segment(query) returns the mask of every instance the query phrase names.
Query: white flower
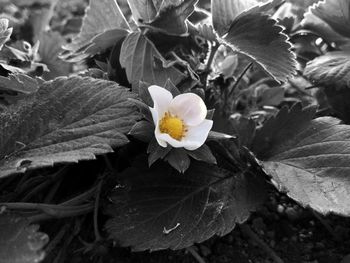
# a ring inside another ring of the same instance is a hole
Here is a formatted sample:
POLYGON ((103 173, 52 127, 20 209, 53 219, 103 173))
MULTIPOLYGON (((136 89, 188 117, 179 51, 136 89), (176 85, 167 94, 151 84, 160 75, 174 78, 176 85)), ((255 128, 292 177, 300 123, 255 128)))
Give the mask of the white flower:
POLYGON ((184 148, 188 150, 195 150, 202 146, 206 140, 214 122, 206 119, 207 109, 202 99, 197 95, 193 93, 189 93, 181 94, 173 98, 172 94, 167 90, 159 86, 151 85, 148 89, 154 103, 154 107, 150 108, 155 126, 155 137, 160 146, 165 147, 169 144, 175 148, 184 148))

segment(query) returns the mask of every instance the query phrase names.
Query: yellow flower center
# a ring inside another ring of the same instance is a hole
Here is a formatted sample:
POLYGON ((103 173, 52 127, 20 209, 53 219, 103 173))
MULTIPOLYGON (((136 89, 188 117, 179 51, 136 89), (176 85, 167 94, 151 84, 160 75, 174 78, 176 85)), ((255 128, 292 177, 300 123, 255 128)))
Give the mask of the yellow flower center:
POLYGON ((171 137, 177 140, 181 140, 184 136, 187 130, 184 123, 181 119, 176 116, 172 116, 170 113, 166 112, 163 118, 160 120, 159 125, 160 132, 169 134, 171 137))

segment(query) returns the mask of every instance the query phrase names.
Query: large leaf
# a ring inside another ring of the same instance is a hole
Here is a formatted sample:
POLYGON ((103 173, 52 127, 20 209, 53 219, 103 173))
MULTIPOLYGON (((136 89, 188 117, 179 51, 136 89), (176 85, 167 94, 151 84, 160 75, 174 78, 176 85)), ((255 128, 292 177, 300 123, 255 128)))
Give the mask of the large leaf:
POLYGON ((288 40, 288 36, 283 33, 283 28, 277 24, 275 20, 264 14, 259 12, 259 8, 253 8, 239 15, 232 23, 227 35, 223 39, 224 43, 228 44, 233 50, 245 55, 252 59, 277 81, 284 81, 296 73, 296 63, 295 54, 290 50, 292 46, 288 40))
POLYGON ((230 26, 236 17, 248 9, 252 7, 257 5, 257 0, 251 0, 243 1, 239 0, 237 1, 229 0, 212 0, 211 2, 212 18, 212 22, 213 26, 217 33, 221 36, 228 32, 230 26))
MULTIPOLYGON (((73 40, 73 42, 63 47, 68 51, 63 54, 63 58, 69 59, 73 56, 78 56, 88 48, 94 45, 93 39, 102 34, 108 31, 116 29, 125 30, 130 30, 129 25, 126 20, 119 6, 115 0, 90 0, 90 3, 86 10, 85 16, 83 20, 83 24, 80 32, 73 40)), ((114 32, 110 32, 109 38, 115 36, 119 40, 119 35, 114 32)))
POLYGON ((190 246, 196 242, 202 242, 216 234, 225 235, 233 229, 236 223, 241 223, 247 219, 251 211, 255 209, 263 200, 264 179, 254 174, 231 173, 209 164, 192 161, 189 169, 182 175, 163 163, 154 164, 151 169, 133 168, 128 169, 122 176, 123 182, 112 194, 111 199, 113 203, 108 212, 114 217, 107 222, 107 229, 112 237, 123 246, 130 246, 137 251, 150 249, 155 250, 171 248, 172 249, 180 249, 190 246))
POLYGON ((8 28, 9 22, 9 20, 4 18, 0 19, 0 50, 1 50, 4 44, 9 40, 12 33, 13 28, 8 28))
POLYGON ((304 206, 309 206, 321 213, 326 214, 332 212, 338 214, 350 216, 350 126, 340 124, 340 120, 329 117, 325 117, 312 120, 312 117, 315 112, 314 108, 302 110, 299 103, 289 111, 285 108, 274 118, 270 119, 263 128, 259 130, 253 143, 253 150, 262 162, 264 168, 267 173, 271 175, 279 190, 287 193, 290 197, 299 202, 304 206))
POLYGON ((23 172, 30 169, 51 166, 55 163, 68 163, 94 159, 96 154, 104 154, 112 151, 112 147, 117 147, 125 144, 129 141, 124 134, 128 133, 138 118, 137 111, 128 100, 133 94, 113 82, 88 78, 73 77, 67 78, 61 78, 43 84, 35 94, 18 105, 0 113, 0 132, 1 136, 0 145, 0 178, 12 174, 23 172))
POLYGON ((339 34, 348 38, 350 38, 350 1, 346 0, 323 0, 312 6, 307 14, 304 22, 307 22, 308 16, 313 15, 317 17, 323 21, 339 34))
POLYGON ((149 25, 156 28, 161 30, 167 34, 180 35, 187 33, 188 29, 187 24, 187 18, 192 14, 194 10, 194 6, 198 0, 187 0, 176 6, 174 5, 160 10, 158 15, 155 18, 149 25))
POLYGON ((43 248, 48 242, 48 237, 45 233, 38 232, 38 226, 29 224, 26 219, 12 215, 8 214, 0 214, 0 263, 35 263, 39 262, 43 260, 45 255, 43 248))
POLYGON ((234 20, 244 12, 248 10, 259 10, 259 12, 265 12, 267 11, 281 2, 280 0, 270 0, 264 3, 260 3, 256 0, 212 0, 211 3, 212 17, 212 21, 215 31, 221 36, 228 32, 229 29, 234 20))
POLYGON ((337 51, 333 52, 330 52, 322 56, 318 57, 307 64, 306 69, 305 67, 304 75, 317 84, 324 86, 330 86, 335 88, 350 87, 350 51, 337 51))
POLYGON ((150 40, 147 39, 144 35, 139 32, 135 32, 130 34, 129 34, 122 44, 120 59, 120 64, 125 68, 128 79, 134 89, 138 87, 140 81, 142 81, 156 85, 163 86, 169 78, 176 86, 186 75, 176 68, 169 62, 165 60, 150 40))

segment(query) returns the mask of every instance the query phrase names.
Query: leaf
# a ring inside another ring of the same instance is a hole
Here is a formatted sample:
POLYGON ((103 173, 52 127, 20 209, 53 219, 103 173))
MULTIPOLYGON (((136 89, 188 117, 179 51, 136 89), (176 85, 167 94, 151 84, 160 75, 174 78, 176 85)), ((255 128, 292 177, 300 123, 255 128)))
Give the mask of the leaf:
POLYGON ((132 12, 133 19, 137 22, 148 23, 152 21, 156 16, 158 11, 152 0, 137 0, 139 1, 132 0, 128 0, 128 3, 132 12))
POLYGON ((0 90, 6 91, 10 91, 14 92, 21 93, 28 95, 33 93, 37 91, 38 87, 37 88, 38 82, 39 84, 38 79, 34 79, 27 75, 23 74, 11 74, 7 77, 0 76, 0 90))
POLYGON ((153 137, 154 139, 154 124, 148 121, 142 120, 141 120, 134 125, 129 133, 132 136, 141 141, 146 142, 150 142, 153 137))
POLYGON ((334 112, 336 117, 340 118, 342 120, 347 124, 350 124, 350 106, 349 102, 350 98, 350 90, 349 88, 343 89, 338 89, 333 86, 328 86, 330 87, 326 87, 322 90, 326 96, 327 102, 334 112))
POLYGON ((285 192, 292 198, 300 203, 304 206, 308 206, 323 214, 334 213, 346 216, 350 216, 350 179, 349 175, 350 167, 350 126, 340 124, 340 120, 329 117, 325 117, 312 120, 312 116, 315 112, 315 109, 301 109, 301 105, 298 104, 289 111, 285 108, 274 118, 269 120, 266 126, 259 130, 253 144, 253 150, 262 162, 264 170, 271 175, 279 190, 285 192))
POLYGON ((225 80, 233 76, 235 71, 237 70, 238 64, 238 57, 235 53, 234 55, 230 55, 226 56, 219 67, 220 72, 223 76, 225 80))
POLYGON ((280 110, 276 116, 267 120, 264 124, 262 129, 257 130, 256 134, 252 143, 251 150, 256 154, 258 158, 265 155, 272 155, 277 146, 284 143, 286 144, 287 140, 297 134, 308 126, 316 113, 316 107, 311 107, 303 109, 300 103, 296 104, 289 110, 288 107, 284 107, 280 110))
POLYGON ((198 32, 199 36, 203 37, 206 40, 212 42, 216 42, 218 41, 218 37, 216 33, 211 25, 204 24, 202 25, 198 25, 198 32))
POLYGON ((236 137, 233 136, 225 133, 213 131, 210 131, 208 136, 207 141, 213 141, 228 140, 236 137))
POLYGON ((112 204, 108 210, 112 217, 107 223, 106 227, 112 238, 116 240, 121 246, 130 246, 136 251, 146 250, 175 249, 181 249, 206 240, 216 234, 222 236, 228 233, 234 228, 235 224, 244 222, 252 211, 263 201, 263 180, 259 176, 253 175, 234 174, 215 166, 193 161, 190 168, 184 174, 180 174, 163 163, 155 165, 151 169, 143 170, 139 168, 129 168, 123 175, 122 187, 115 190, 111 196, 112 204))
MULTIPOLYGON (((106 50, 111 47, 113 47, 118 41, 122 41, 127 35, 128 33, 129 32, 125 30, 116 28, 118 29, 114 29, 108 30, 98 35, 92 39, 91 40, 91 44, 84 50, 84 54, 93 55, 98 54, 106 50)), ((72 61, 74 62, 74 58, 72 61)))
POLYGON ((216 158, 215 157, 208 146, 205 144, 199 148, 193 151, 186 151, 189 156, 196 160, 205 162, 211 164, 217 164, 216 158))
POLYGON ((42 63, 46 64, 50 72, 45 72, 43 76, 46 80, 54 79, 59 76, 68 76, 72 69, 72 65, 62 60, 58 57, 62 50, 62 44, 66 43, 64 38, 57 32, 50 31, 46 31, 41 34, 40 40, 39 53, 42 63))
POLYGON ((133 89, 137 89, 140 81, 151 83, 155 85, 163 86, 169 78, 176 86, 186 75, 184 74, 163 58, 151 41, 150 41, 143 35, 139 32, 135 32, 128 35, 122 44, 120 60, 121 65, 125 68, 128 79, 132 85, 133 89))
POLYGON ((172 148, 170 145, 167 145, 167 147, 161 147, 158 143, 155 137, 153 137, 153 138, 150 142, 148 147, 147 152, 149 155, 148 159, 148 163, 149 167, 155 162, 159 159, 164 159, 167 154, 169 153, 172 148))
MULTIPOLYGON (((339 33, 338 33, 331 27, 332 26, 315 14, 314 15, 314 10, 318 8, 318 4, 321 5, 325 4, 324 3, 324 1, 320 1, 312 6, 308 9, 308 11, 304 14, 304 18, 301 22, 301 25, 306 29, 316 33, 324 39, 329 43, 333 42, 339 44, 337 45, 342 45, 348 43, 349 39, 339 33)), ((343 25, 347 28, 349 26, 343 25)))
POLYGON ((348 38, 350 38, 350 2, 347 0, 323 0, 314 5, 310 7, 308 13, 306 13, 304 23, 307 21, 308 17, 312 14, 320 19, 330 26, 334 30, 339 34, 348 38))
POLYGON ((269 86, 263 84, 258 87, 257 90, 259 98, 258 105, 261 106, 279 106, 284 99, 285 95, 285 90, 284 88, 280 86, 272 87, 267 87, 269 86))
POLYGON ((8 28, 9 22, 9 20, 5 18, 1 18, 0 21, 0 50, 2 49, 4 44, 9 40, 13 30, 12 28, 8 28))
POLYGON ((278 81, 285 81, 290 77, 296 73, 296 56, 291 50, 292 45, 288 40, 288 36, 283 33, 283 28, 277 24, 277 21, 264 14, 260 13, 258 8, 254 8, 245 12, 244 12, 232 23, 227 35, 222 39, 224 43, 231 47, 235 51, 247 56, 254 61, 266 71, 273 78, 278 81))
POLYGON ((233 22, 243 13, 249 10, 251 11, 254 10, 255 14, 257 9, 259 13, 260 12, 265 12, 277 5, 282 1, 278 0, 270 0, 264 3, 260 3, 255 0, 212 0, 211 3, 212 17, 212 21, 214 28, 219 35, 222 36, 227 33, 233 22))
MULTIPOLYGON (((119 6, 115 0, 90 0, 90 3, 86 10, 84 18, 82 27, 80 33, 74 38, 70 44, 64 46, 63 48, 67 50, 61 57, 68 59, 72 57, 77 56, 83 52, 94 44, 92 40, 98 36, 110 30, 119 29, 128 31, 130 28, 119 6)), ((117 40, 120 35, 116 35, 117 40)))
POLYGON ((230 117, 230 123, 234 131, 233 134, 237 135, 239 145, 241 146, 245 146, 249 148, 255 136, 256 128, 256 124, 254 120, 253 119, 244 117, 240 115, 235 114, 230 117))
POLYGON ((145 103, 137 99, 130 98, 129 101, 130 101, 137 107, 144 118, 150 122, 153 122, 152 113, 151 115, 150 109, 145 103))
POLYGON ((126 144, 128 140, 124 134, 128 133, 139 117, 137 111, 127 98, 136 96, 113 82, 98 79, 77 77, 65 78, 61 77, 53 81, 44 83, 35 94, 18 105, 0 114, 0 133, 3 137, 0 141, 0 178, 38 168, 51 166, 56 163, 69 163, 87 160, 95 159, 95 155, 111 152, 113 147, 118 147, 126 144))
POLYGON ((304 71, 304 75, 312 81, 319 85, 326 86, 330 86, 336 88, 343 88, 350 87, 350 51, 334 51, 318 57, 308 63, 304 71))
POLYGON ((247 10, 257 5, 257 0, 251 0, 243 1, 239 0, 235 1, 231 0, 211 0, 212 19, 212 23, 216 32, 221 36, 228 32, 230 26, 237 16, 241 14, 242 12, 247 10))
POLYGON ((35 263, 39 262, 43 260, 45 255, 43 248, 48 242, 48 237, 45 233, 38 232, 38 225, 30 225, 26 219, 12 215, 8 214, 0 214, 0 263, 35 263))
POLYGON ((161 9, 159 13, 155 18, 149 25, 157 29, 159 29, 167 34, 176 35, 182 35, 188 32, 187 22, 187 18, 192 14, 194 10, 194 6, 199 0, 187 0, 178 5, 174 5, 161 9))
POLYGON ((31 78, 27 75, 23 74, 11 74, 7 77, 0 76, 0 105, 3 104, 8 105, 16 103, 18 100, 23 99, 24 96, 29 95, 35 93, 38 89, 38 79, 31 78))
POLYGON ((165 160, 174 168, 179 172, 183 174, 190 166, 191 161, 186 151, 182 148, 172 148, 170 152, 166 155, 165 160))

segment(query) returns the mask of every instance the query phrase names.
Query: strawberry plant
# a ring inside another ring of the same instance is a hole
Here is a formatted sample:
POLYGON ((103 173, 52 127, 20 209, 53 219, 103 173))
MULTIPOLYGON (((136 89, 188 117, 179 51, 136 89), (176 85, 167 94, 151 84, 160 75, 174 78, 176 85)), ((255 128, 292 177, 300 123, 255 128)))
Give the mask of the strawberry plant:
MULTIPOLYGON (((290 256, 285 248, 281 256, 271 248, 282 245, 265 241, 269 238, 277 238, 278 233, 268 236, 264 220, 300 219, 303 212, 313 225, 319 225, 338 242, 346 243, 350 236, 350 228, 333 229, 328 220, 334 217, 345 225, 350 215, 350 112, 347 100, 349 96, 350 0, 294 1, 222 0, 200 1, 142 0, 97 0, 83 1, 17 0, 0 2, 0 262, 123 262, 125 252, 133 263, 146 256, 135 252, 170 250, 193 256, 190 260, 216 262, 201 245, 239 230, 242 235, 254 240, 264 254, 275 262, 310 262, 317 259, 310 250, 296 259, 290 256)), ((266 262, 256 258, 253 250, 246 249, 245 262, 266 262)), ((350 251, 338 247, 336 260, 345 260, 350 251)), ((305 235, 300 232, 294 241, 305 242, 305 235)), ((235 234, 233 242, 245 242, 235 234)))

